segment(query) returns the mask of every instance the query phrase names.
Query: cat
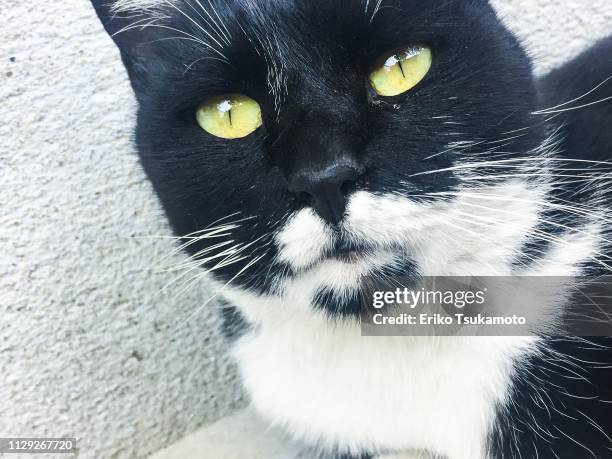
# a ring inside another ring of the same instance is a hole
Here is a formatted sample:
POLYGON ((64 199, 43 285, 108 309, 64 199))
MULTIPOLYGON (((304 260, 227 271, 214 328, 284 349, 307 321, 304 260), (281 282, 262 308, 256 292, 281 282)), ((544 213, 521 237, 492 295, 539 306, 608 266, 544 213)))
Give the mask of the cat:
POLYGON ((527 53, 484 0, 91 0, 100 18, 119 49, 139 105, 135 138, 141 161, 173 228, 197 267, 210 271, 223 296, 226 331, 243 383, 255 407, 273 423, 279 425, 312 450, 312 457, 365 458, 402 453, 454 459, 612 457, 612 339, 538 335, 515 337, 361 337, 358 301, 351 299, 367 276, 576 276, 608 274, 610 201, 605 178, 610 166, 612 109, 606 98, 612 88, 612 39, 607 39, 543 78, 535 79, 527 53))

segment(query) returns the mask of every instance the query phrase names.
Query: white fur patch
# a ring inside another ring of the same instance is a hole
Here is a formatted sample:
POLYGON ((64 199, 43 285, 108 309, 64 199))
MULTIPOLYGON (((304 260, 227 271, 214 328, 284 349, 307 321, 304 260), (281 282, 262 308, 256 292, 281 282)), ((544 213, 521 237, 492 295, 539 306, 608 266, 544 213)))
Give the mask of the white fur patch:
POLYGON ((535 338, 494 338, 474 337, 450 338, 362 337, 358 325, 331 323, 322 316, 293 310, 288 303, 280 302, 274 306, 274 314, 258 326, 258 332, 244 337, 234 346, 234 355, 239 364, 244 383, 256 408, 272 421, 306 442, 326 446, 340 445, 354 453, 362 451, 425 450, 452 458, 476 459, 484 457, 487 437, 497 404, 505 401, 514 359, 528 351, 535 338))
POLYGON ((279 261, 287 263, 295 269, 301 269, 309 266, 319 259, 325 251, 332 247, 333 239, 333 235, 331 229, 314 213, 312 209, 307 208, 295 213, 276 236, 276 241, 280 250, 279 261))

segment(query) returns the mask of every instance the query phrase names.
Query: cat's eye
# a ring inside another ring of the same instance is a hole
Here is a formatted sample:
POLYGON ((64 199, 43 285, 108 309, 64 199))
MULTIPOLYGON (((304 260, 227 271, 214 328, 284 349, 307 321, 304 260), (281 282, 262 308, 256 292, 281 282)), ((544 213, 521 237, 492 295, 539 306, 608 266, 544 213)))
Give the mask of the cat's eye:
POLYGON ((239 94, 223 94, 225 95, 215 96, 202 103, 197 110, 196 115, 197 122, 202 129, 214 136, 226 139, 233 139, 245 137, 253 132, 262 125, 262 118, 260 105, 256 101, 245 95, 239 94))
POLYGON ((397 96, 413 88, 426 76, 430 69, 432 64, 432 53, 430 48, 424 47, 409 47, 386 55, 381 58, 373 71, 369 74, 369 80, 372 87, 377 94, 381 96, 397 96))

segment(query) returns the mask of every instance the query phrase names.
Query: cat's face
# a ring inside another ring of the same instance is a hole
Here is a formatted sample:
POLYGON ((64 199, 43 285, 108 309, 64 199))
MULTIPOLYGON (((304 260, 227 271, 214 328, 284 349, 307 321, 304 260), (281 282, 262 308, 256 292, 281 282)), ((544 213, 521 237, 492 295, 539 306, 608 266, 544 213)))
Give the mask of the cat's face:
MULTIPOLYGON (((477 261, 481 245, 496 245, 490 238, 497 224, 516 220, 517 230, 498 243, 513 246, 490 257, 507 264, 520 248, 520 232, 532 224, 528 210, 513 209, 513 216, 490 217, 491 212, 465 205, 466 193, 484 189, 499 197, 523 195, 532 199, 530 187, 517 180, 513 154, 525 157, 543 142, 543 133, 531 114, 537 104, 529 62, 513 36, 502 26, 485 0, 295 0, 175 0, 173 4, 164 1, 122 0, 114 20, 104 5, 95 6, 119 45, 139 101, 137 144, 143 163, 178 235, 200 232, 202 239, 187 239, 190 254, 201 258, 205 267, 214 269, 219 279, 264 292, 281 287, 283 279, 295 279, 319 269, 320 275, 341 278, 387 270, 433 275, 449 273, 448 265, 460 266, 469 255, 477 261), (406 50, 427 50, 432 61, 412 70, 420 75, 399 95, 387 95, 372 80, 372 72, 388 70, 406 50), (204 105, 223 112, 224 100, 234 104, 237 94, 250 102, 243 113, 236 111, 230 129, 239 128, 240 138, 225 138, 196 116, 204 105), (494 153, 505 162, 476 167, 468 165, 490 159, 494 153), (476 214, 486 214, 489 226, 474 227, 476 214), (422 254, 424 241, 439 248, 440 253, 422 254)), ((491 210, 508 204, 489 200, 484 206, 491 210)))

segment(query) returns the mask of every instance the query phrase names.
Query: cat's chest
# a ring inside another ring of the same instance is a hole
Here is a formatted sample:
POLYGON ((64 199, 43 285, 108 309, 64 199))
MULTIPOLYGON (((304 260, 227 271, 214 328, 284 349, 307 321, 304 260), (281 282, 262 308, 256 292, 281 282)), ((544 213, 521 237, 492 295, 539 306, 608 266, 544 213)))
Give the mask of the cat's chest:
POLYGON ((362 337, 358 327, 336 326, 297 314, 276 315, 277 320, 263 323, 236 343, 234 353, 245 385, 255 406, 271 421, 288 429, 296 437, 318 445, 378 451, 421 449, 453 458, 475 459, 485 457, 486 439, 498 405, 507 394, 514 358, 534 343, 525 338, 444 338, 362 337))

